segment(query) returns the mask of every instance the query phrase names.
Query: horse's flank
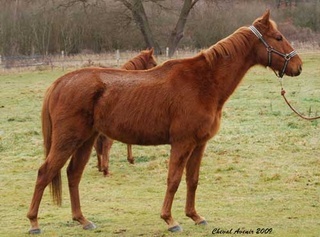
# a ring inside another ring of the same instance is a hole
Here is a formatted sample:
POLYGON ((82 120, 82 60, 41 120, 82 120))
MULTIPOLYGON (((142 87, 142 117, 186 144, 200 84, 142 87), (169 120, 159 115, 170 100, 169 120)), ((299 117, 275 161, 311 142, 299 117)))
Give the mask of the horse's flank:
MULTIPOLYGON (((109 176, 109 162, 110 150, 113 144, 113 140, 104 135, 100 134, 97 139, 94 145, 96 152, 98 160, 98 167, 99 171, 103 172, 104 176, 109 176)), ((130 70, 146 70, 156 66, 157 63, 153 55, 153 49, 149 49, 151 50, 146 50, 142 51, 135 57, 131 59, 127 62, 120 68, 130 70)), ((127 158, 128 162, 132 164, 134 163, 134 159, 132 155, 132 147, 129 143, 127 146, 127 158)), ((104 121, 107 123, 109 121, 104 121)))

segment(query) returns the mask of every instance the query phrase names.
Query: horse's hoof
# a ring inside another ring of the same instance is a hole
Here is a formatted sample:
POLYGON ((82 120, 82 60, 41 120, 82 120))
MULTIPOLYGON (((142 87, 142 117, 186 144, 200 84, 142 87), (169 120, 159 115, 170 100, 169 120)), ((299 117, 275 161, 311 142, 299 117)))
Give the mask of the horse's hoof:
POLYGON ((103 173, 104 177, 108 177, 110 175, 108 170, 103 170, 103 173))
POLYGON ((203 220, 195 224, 198 225, 204 226, 208 225, 208 222, 206 220, 203 220))
POLYGON ((84 226, 83 227, 84 230, 89 230, 96 229, 96 225, 94 223, 90 222, 88 222, 90 223, 84 226))
POLYGON ((38 228, 36 229, 31 229, 29 230, 29 234, 40 234, 41 232, 42 231, 38 228))
POLYGON ((182 228, 180 225, 178 225, 168 228, 168 231, 173 232, 182 232, 183 229, 182 228))

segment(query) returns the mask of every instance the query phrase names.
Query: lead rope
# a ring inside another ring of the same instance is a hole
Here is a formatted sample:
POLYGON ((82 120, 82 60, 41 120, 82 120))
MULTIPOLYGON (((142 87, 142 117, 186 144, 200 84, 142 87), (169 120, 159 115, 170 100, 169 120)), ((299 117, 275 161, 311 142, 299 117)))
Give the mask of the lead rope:
POLYGON ((285 54, 280 52, 276 50, 265 41, 262 35, 259 31, 259 30, 255 28, 256 27, 252 25, 248 27, 254 34, 265 46, 267 50, 268 54, 268 63, 267 67, 269 67, 273 70, 275 74, 279 79, 279 80, 281 87, 281 94, 287 104, 291 109, 294 113, 295 113, 300 117, 307 120, 312 120, 319 119, 320 117, 320 116, 314 117, 307 117, 298 112, 294 107, 290 104, 285 95, 286 91, 283 88, 282 81, 282 77, 284 76, 286 68, 291 58, 298 54, 294 51, 294 50, 288 54, 285 54), (285 62, 282 71, 277 73, 274 69, 271 68, 272 58, 272 53, 276 53, 278 55, 282 56, 285 60, 285 62))
POLYGON ((281 95, 284 99, 287 104, 291 109, 294 113, 295 113, 300 117, 306 120, 311 120, 309 121, 313 120, 320 119, 320 116, 312 117, 307 117, 302 114, 299 112, 290 104, 285 95, 286 91, 283 89, 283 85, 282 80, 280 77, 279 80, 281 87, 281 95))

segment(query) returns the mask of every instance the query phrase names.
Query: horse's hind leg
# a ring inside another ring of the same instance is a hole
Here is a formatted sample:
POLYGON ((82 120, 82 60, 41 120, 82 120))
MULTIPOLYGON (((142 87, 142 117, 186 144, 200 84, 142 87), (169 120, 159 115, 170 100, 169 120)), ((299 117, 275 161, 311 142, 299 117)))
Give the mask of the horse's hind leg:
POLYGON ((50 152, 43 165, 39 169, 33 196, 27 216, 30 220, 31 226, 29 233, 34 234, 40 233, 38 221, 38 212, 40 204, 44 191, 46 187, 60 171, 72 153, 71 148, 63 151, 58 150, 53 146, 50 152))
POLYGON ((199 216, 195 209, 195 196, 198 183, 200 166, 201 161, 205 148, 205 144, 203 145, 197 146, 192 153, 186 165, 186 173, 187 193, 187 197, 185 211, 186 215, 192 219, 196 224, 203 225, 207 224, 206 220, 203 217, 199 216))
POLYGON ((96 151, 97 159, 97 166, 99 171, 101 172, 103 171, 102 166, 102 162, 103 146, 104 137, 103 135, 99 135, 96 140, 94 144, 94 147, 96 151))
POLYGON ((103 145, 103 147, 101 159, 101 165, 104 176, 109 176, 109 167, 110 151, 113 144, 113 140, 111 138, 104 136, 103 145))
POLYGON ((90 139, 85 142, 73 155, 68 166, 67 171, 69 190, 71 202, 73 220, 78 221, 82 225, 84 229, 94 229, 95 225, 86 219, 83 215, 81 211, 80 203, 79 190, 79 185, 83 171, 89 159, 93 144, 95 140, 95 134, 90 139))

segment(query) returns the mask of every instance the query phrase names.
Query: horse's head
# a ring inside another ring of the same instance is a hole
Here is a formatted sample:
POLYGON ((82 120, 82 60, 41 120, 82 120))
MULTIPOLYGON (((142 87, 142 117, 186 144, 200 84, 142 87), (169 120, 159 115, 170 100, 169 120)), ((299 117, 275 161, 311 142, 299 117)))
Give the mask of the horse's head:
POLYGON ((145 58, 146 65, 146 69, 149 69, 154 67, 157 66, 157 62, 156 61, 153 52, 154 54, 154 50, 152 47, 150 50, 146 50, 142 51, 143 54, 145 58))
POLYGON ((270 13, 268 9, 265 14, 261 17, 255 20, 253 24, 249 27, 258 40, 256 40, 256 44, 255 46, 257 58, 258 63, 268 67, 278 72, 278 76, 281 77, 285 74, 289 76, 297 76, 301 73, 302 69, 302 61, 293 48, 283 35, 279 32, 275 23, 275 22, 269 19, 270 13))

